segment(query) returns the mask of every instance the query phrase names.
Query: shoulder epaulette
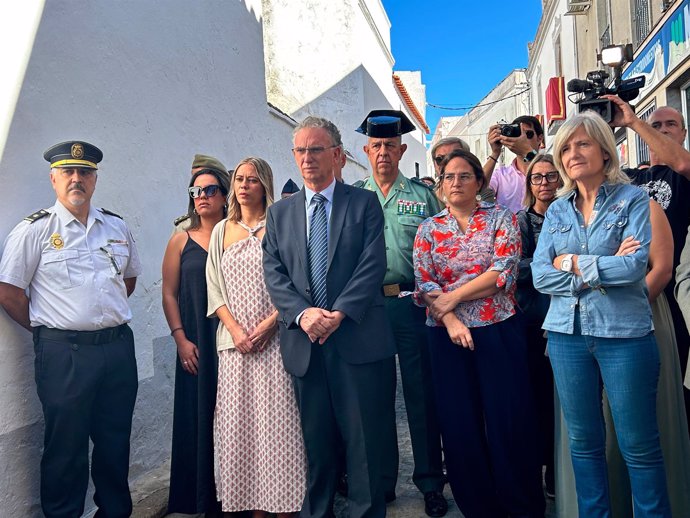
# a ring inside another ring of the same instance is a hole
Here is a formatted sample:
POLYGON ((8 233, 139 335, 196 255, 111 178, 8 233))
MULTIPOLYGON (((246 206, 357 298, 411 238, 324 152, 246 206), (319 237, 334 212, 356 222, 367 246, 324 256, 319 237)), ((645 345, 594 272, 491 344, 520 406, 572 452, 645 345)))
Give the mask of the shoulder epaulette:
POLYGON ((124 219, 120 215, 109 210, 104 208, 100 208, 100 210, 102 213, 116 217, 120 219, 124 219))
POLYGON ((47 210, 43 209, 40 210, 24 218, 24 221, 26 221, 30 223, 30 224, 50 214, 47 210))
POLYGON ((354 187, 362 188, 369 178, 370 177, 366 177, 366 178, 355 181, 352 185, 354 187))
POLYGON ((433 187, 428 185, 417 177, 412 177, 408 179, 413 183, 417 185, 422 186, 427 189, 431 191, 435 191, 433 187))
POLYGON ((186 214, 176 218, 173 222, 173 225, 176 226, 185 221, 189 219, 191 217, 187 214, 186 214))

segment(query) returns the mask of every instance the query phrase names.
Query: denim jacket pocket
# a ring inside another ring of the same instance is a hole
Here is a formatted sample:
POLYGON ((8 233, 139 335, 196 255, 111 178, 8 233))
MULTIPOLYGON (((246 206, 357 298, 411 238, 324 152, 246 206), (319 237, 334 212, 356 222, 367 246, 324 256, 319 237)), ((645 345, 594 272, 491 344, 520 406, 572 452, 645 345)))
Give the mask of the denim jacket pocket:
POLYGON ((552 233, 553 244, 557 256, 568 252, 568 241, 571 235, 572 223, 567 223, 558 221, 554 221, 550 226, 548 230, 551 235, 552 233))
POLYGON ((623 230, 627 224, 628 218, 624 216, 606 219, 603 223, 603 239, 596 244, 596 248, 592 252, 598 255, 615 255, 623 239, 623 230))

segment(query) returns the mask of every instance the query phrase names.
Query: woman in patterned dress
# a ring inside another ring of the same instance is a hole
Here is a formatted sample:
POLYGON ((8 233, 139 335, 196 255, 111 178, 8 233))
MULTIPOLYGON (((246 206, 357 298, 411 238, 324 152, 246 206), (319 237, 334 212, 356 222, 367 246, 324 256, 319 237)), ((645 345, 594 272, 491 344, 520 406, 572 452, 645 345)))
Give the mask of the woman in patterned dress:
POLYGON ((229 193, 229 175, 214 169, 202 169, 192 176, 189 186, 188 228, 186 232, 177 232, 170 239, 164 255, 162 270, 162 299, 164 312, 177 348, 170 482, 168 513, 203 514, 214 517, 219 510, 214 482, 213 420, 216 399, 217 377, 217 360, 215 337, 218 320, 207 318, 207 290, 205 270, 211 233, 216 224, 225 218, 227 211, 226 198, 229 193))
POLYGON ((261 242, 264 232, 266 208, 273 202, 273 178, 270 166, 262 159, 250 157, 243 160, 236 167, 232 176, 227 220, 220 222, 213 231, 207 266, 209 293, 208 315, 220 318, 217 337, 219 353, 219 379, 215 421, 216 482, 218 497, 225 512, 252 510, 253 518, 261 518, 272 512, 285 518, 301 509, 306 487, 306 465, 298 412, 291 380, 282 365, 277 331, 277 313, 270 300, 264 281, 261 242))
POLYGON ((533 394, 528 377, 527 348, 521 314, 516 314, 515 285, 521 248, 519 229, 515 215, 501 206, 481 201, 478 194, 485 184, 481 165, 475 155, 463 150, 455 150, 444 158, 439 182, 447 209, 424 221, 417 232, 413 255, 417 287, 415 298, 429 307, 427 321, 435 394, 444 448, 449 484, 459 508, 467 518, 492 518, 514 516, 543 517, 544 506, 534 413, 533 394))

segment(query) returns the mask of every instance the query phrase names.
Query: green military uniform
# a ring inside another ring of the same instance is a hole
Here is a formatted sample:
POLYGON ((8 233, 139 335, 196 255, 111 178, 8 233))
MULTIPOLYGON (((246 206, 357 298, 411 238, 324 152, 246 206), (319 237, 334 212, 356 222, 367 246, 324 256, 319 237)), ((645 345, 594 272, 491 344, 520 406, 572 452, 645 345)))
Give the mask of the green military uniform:
MULTIPOLYGON (((399 292, 414 291, 414 275, 412 253, 417 230, 422 221, 441 211, 439 201, 432 189, 417 179, 409 179, 399 173, 386 198, 372 177, 354 185, 376 192, 384 212, 384 234, 386 246, 387 269, 383 288, 388 318, 393 329, 398 353, 398 359, 415 463, 413 481, 422 493, 433 491, 442 491, 443 485, 440 434, 434 407, 431 378, 431 370, 425 326, 425 309, 415 306, 411 296, 398 297, 399 292)), ((390 493, 395 489, 398 468, 397 431, 394 427, 389 432, 390 440, 384 453, 384 490, 390 493)))

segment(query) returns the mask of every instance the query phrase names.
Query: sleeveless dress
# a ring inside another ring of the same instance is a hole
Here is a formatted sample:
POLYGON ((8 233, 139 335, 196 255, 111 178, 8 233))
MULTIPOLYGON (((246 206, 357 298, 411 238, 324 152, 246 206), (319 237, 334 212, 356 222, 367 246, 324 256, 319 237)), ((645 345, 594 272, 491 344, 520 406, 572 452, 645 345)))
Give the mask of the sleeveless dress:
MULTIPOLYGON (((233 348, 219 352, 219 381, 215 420, 216 471, 217 495, 225 512, 248 510, 260 510, 276 513, 294 512, 301 510, 306 490, 306 463, 298 410, 291 378, 284 369, 279 349, 279 336, 275 333, 264 351, 243 354, 233 348)), ((249 333, 274 311, 264 280, 261 241, 254 235, 264 224, 251 229, 240 222, 241 226, 250 232, 250 236, 232 244, 223 252, 221 267, 228 298, 228 309, 238 323, 249 333)))
POLYGON ((180 280, 178 300, 183 327, 187 338, 199 348, 199 367, 197 377, 184 371, 177 355, 176 366, 172 450, 168 512, 193 514, 216 510, 218 506, 214 481, 213 420, 216 399, 217 375, 217 360, 215 337, 218 319, 207 319, 207 288, 205 272, 207 252, 189 236, 180 256, 180 280))

